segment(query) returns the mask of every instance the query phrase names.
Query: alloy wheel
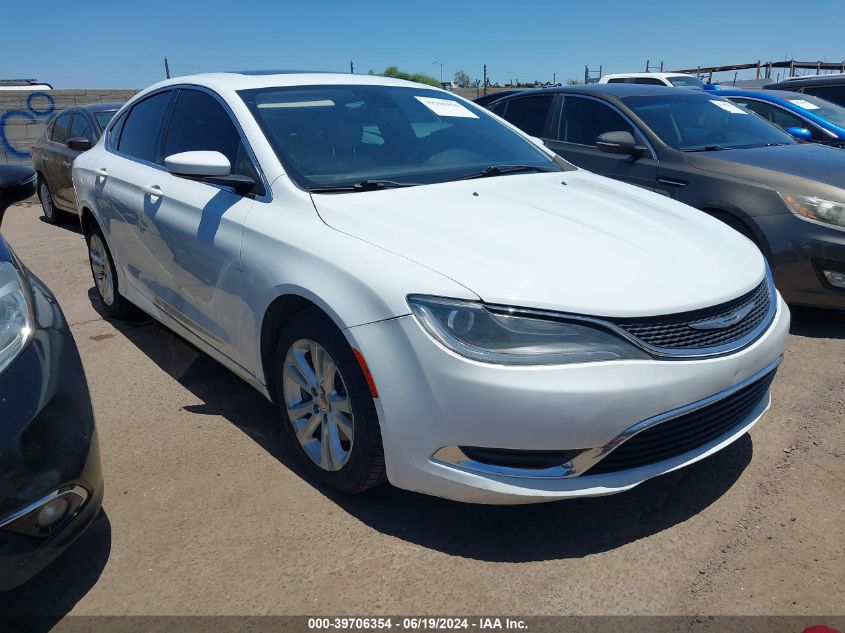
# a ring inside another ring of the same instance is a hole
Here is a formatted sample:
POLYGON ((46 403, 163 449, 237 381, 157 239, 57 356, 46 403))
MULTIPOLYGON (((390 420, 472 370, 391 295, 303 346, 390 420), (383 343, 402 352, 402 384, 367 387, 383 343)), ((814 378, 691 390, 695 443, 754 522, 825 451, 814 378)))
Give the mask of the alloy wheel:
POLYGON ((334 359, 322 345, 310 339, 298 339, 289 347, 284 363, 282 377, 284 404, 295 434, 304 451, 313 462, 325 471, 338 471, 346 464, 350 457, 354 436, 354 419, 349 395, 343 378, 334 359))
POLYGON ((101 238, 97 233, 93 233, 90 238, 89 243, 89 255, 91 268, 96 286, 101 298, 107 306, 112 306, 115 298, 114 291, 114 277, 110 261, 104 244, 101 238))

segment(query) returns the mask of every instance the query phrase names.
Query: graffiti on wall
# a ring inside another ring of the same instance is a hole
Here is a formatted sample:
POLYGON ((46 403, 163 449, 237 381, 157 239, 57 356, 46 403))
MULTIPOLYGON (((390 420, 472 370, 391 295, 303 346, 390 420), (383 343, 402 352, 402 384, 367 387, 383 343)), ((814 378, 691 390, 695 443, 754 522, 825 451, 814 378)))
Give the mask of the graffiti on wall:
POLYGON ((26 110, 10 110, 0 115, 0 148, 15 158, 24 159, 30 158, 29 148, 16 147, 7 137, 7 124, 16 119, 31 123, 46 123, 52 115, 56 108, 54 99, 47 92, 33 92, 26 99, 26 110))

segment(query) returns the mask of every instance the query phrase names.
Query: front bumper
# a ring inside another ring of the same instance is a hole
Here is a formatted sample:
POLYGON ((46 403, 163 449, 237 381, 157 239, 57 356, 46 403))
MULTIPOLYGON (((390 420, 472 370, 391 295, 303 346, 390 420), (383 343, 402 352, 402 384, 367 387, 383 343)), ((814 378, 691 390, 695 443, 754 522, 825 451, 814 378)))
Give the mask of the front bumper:
POLYGON ((832 270, 845 273, 845 231, 801 219, 788 212, 782 214, 753 218, 768 241, 770 263, 776 285, 786 301, 791 304, 838 309, 845 309, 845 288, 835 288, 824 277, 824 270, 832 270))
POLYGON ((768 408, 767 396, 740 423, 722 435, 691 452, 653 464, 607 474, 551 477, 529 477, 499 472, 479 472, 434 457, 445 447, 461 446, 542 451, 562 451, 603 447, 636 424, 711 397, 777 365, 785 349, 790 320, 788 308, 779 296, 776 314, 768 330, 750 346, 726 357, 689 360, 644 360, 590 363, 549 367, 512 367, 479 363, 462 358, 436 344, 410 316, 347 329, 352 344, 362 351, 380 394, 376 402, 381 425, 388 479, 398 487, 463 501, 483 503, 528 503, 573 497, 605 495, 627 490, 648 479, 706 457, 741 437, 768 408))
POLYGON ((78 352, 66 322, 53 296, 37 279, 29 277, 37 324, 35 336, 17 359, 0 377, 0 530, 0 590, 8 590, 23 583, 43 569, 76 539, 98 514, 102 499, 103 489, 100 459, 89 392, 78 352), (39 509, 54 495, 68 500, 67 510, 58 521, 40 530, 35 521, 39 509))

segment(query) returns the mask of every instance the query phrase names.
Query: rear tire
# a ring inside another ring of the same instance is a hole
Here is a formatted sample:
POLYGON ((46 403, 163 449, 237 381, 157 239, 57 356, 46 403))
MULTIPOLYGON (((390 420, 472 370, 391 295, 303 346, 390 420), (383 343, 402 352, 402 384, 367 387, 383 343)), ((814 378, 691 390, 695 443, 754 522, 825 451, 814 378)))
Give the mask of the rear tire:
POLYGON ((85 234, 89 255, 89 262, 96 290, 102 304, 109 316, 123 320, 130 319, 138 310, 124 297, 119 293, 118 279, 114 262, 102 232, 96 224, 91 224, 85 234))
POLYGON ((66 214, 62 211, 56 208, 53 198, 48 185, 46 179, 39 175, 38 182, 38 197, 41 204, 43 217, 44 221, 49 224, 57 224, 63 222, 66 218, 66 214))
POLYGON ((281 415, 285 434, 308 472, 324 486, 343 493, 358 493, 383 483, 386 479, 383 448, 378 418, 370 388, 356 357, 342 333, 324 313, 314 307, 295 315, 282 329, 276 342, 274 370, 271 382, 281 415))

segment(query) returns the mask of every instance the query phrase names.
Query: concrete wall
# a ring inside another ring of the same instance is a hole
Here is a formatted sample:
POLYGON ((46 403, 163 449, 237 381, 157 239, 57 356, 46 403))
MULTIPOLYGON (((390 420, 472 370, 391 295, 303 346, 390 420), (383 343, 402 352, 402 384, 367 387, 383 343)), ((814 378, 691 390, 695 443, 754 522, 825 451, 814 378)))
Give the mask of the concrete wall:
POLYGON ((73 89, 75 90, 55 90, 38 92, 0 90, 0 164, 26 164, 30 162, 30 147, 41 133, 54 114, 68 107, 87 103, 111 101, 124 102, 138 91, 131 90, 73 89))

